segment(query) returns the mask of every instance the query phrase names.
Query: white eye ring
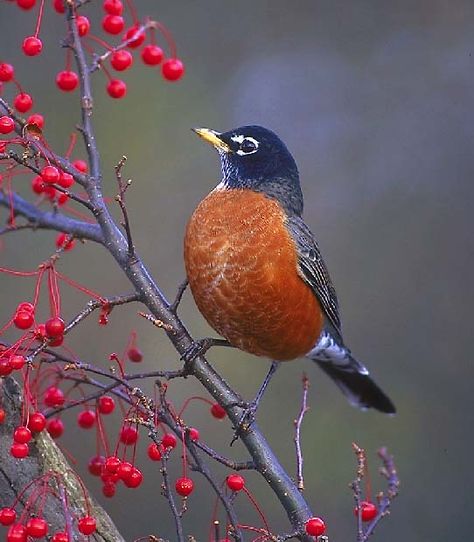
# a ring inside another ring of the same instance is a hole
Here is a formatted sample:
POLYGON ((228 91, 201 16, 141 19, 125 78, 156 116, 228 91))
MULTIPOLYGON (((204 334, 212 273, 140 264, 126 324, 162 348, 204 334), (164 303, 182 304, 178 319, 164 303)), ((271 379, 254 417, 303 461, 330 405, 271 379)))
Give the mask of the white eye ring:
POLYGON ((238 149, 236 152, 237 155, 244 156, 256 153, 259 147, 259 143, 257 140, 250 136, 246 137, 242 135, 237 135, 232 137, 231 136, 231 140, 237 143, 242 146, 243 142, 248 142, 252 144, 254 148, 250 151, 246 152, 242 149, 238 149))

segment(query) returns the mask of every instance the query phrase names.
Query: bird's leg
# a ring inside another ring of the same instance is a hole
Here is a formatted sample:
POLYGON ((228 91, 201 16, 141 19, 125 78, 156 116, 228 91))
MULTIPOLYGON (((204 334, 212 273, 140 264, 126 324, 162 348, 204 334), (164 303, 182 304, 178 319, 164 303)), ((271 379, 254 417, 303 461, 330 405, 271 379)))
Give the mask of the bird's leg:
POLYGON ((226 339, 216 338, 212 338, 209 337, 193 341, 190 347, 186 349, 181 358, 186 364, 192 363, 196 358, 206 353, 211 347, 215 346, 234 347, 226 339))
POLYGON ((231 445, 236 441, 240 433, 249 429, 255 418, 255 414, 268 385, 279 366, 279 362, 273 361, 268 372, 255 397, 251 402, 239 406, 244 406, 245 409, 236 427, 233 439, 231 445))

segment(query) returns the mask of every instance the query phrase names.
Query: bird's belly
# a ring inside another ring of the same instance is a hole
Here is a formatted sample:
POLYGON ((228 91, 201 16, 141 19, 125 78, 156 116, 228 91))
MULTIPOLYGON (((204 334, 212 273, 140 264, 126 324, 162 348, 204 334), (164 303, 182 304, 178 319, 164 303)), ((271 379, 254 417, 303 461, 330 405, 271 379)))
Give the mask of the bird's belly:
POLYGON ((298 275, 295 245, 284 224, 285 215, 277 202, 253 191, 239 190, 214 190, 198 207, 188 223, 185 240, 185 265, 192 292, 198 308, 212 327, 236 347, 254 354, 282 361, 296 358, 307 353, 315 343, 321 331, 323 319, 320 305, 312 291, 298 275))

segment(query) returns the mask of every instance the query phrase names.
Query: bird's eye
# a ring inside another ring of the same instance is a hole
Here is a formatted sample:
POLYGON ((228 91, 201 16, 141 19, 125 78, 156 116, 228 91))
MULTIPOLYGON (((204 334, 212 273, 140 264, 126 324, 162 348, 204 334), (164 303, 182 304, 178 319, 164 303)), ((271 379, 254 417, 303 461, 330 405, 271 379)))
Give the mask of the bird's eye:
POLYGON ((254 139, 249 137, 245 137, 242 141, 239 147, 239 154, 247 155, 248 154, 252 154, 258 150, 258 142, 254 139))

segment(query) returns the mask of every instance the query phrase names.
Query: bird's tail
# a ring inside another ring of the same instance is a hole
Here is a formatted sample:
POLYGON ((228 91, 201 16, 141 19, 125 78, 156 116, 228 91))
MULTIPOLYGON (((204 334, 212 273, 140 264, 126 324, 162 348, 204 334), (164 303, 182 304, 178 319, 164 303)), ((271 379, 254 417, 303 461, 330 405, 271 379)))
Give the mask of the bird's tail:
POLYGON ((338 386, 352 405, 363 409, 374 408, 385 413, 393 414, 396 410, 392 402, 370 377, 367 368, 355 358, 347 348, 328 331, 323 331, 316 346, 306 356, 316 362, 319 366, 338 386))

